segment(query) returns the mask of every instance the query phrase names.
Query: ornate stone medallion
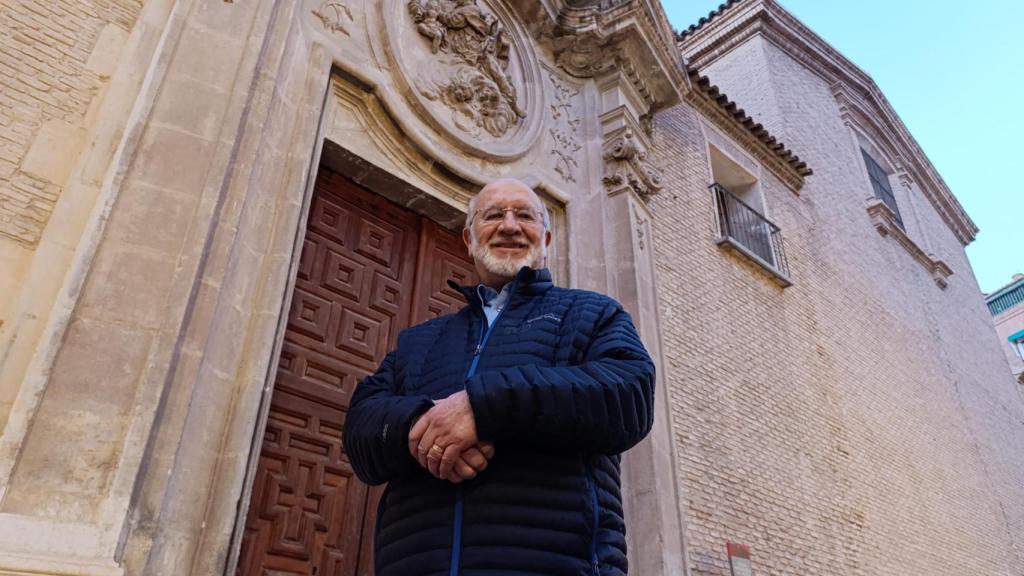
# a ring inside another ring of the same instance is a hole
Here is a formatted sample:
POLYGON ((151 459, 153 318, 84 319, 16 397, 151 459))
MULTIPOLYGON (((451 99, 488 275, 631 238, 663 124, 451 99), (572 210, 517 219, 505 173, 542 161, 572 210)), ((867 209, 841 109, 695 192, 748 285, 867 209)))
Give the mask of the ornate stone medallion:
POLYGON ((396 78, 413 107, 432 126, 463 149, 496 160, 511 160, 524 154, 536 138, 542 122, 539 68, 528 40, 508 11, 497 3, 492 6, 483 0, 393 0, 382 2, 391 58, 395 67, 396 78))

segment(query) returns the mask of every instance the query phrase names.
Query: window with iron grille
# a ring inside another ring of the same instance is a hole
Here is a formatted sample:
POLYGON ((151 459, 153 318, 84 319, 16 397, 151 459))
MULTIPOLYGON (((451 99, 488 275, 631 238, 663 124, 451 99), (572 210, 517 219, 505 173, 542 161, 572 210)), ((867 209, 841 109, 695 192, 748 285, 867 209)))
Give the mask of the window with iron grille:
POLYGON ((868 174, 876 197, 883 201, 889 209, 893 212, 895 219, 902 229, 904 226, 896 200, 892 190, 888 175, 879 163, 866 151, 862 149, 862 153, 867 169, 868 174))
POLYGON ((737 160, 735 156, 727 154, 713 144, 709 144, 709 156, 714 182, 709 186, 715 206, 718 244, 731 248, 761 266, 784 287, 791 285, 788 266, 780 229, 765 216, 764 200, 759 179, 752 170, 745 168, 740 162, 754 163, 748 159, 737 160))
POLYGON ((780 229, 757 211, 720 184, 715 183, 710 186, 715 201, 719 241, 729 243, 768 268, 788 284, 788 267, 780 229))

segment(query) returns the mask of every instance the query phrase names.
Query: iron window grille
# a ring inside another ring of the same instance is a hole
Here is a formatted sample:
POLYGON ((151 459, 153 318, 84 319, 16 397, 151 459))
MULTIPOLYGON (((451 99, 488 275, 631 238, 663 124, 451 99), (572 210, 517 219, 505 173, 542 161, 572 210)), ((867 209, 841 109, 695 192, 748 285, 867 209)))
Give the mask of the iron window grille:
POLYGON ((988 301, 988 306, 991 314, 995 316, 1008 309, 1016 306, 1024 302, 1024 284, 1006 292, 993 299, 988 301))
POLYGON ((896 221, 900 228, 905 228, 898 207, 894 194, 892 190, 888 175, 885 171, 867 152, 862 149, 862 153, 875 196, 884 202, 890 209, 893 213, 896 221))
POLYGON ((786 286, 792 285, 789 279, 789 269, 780 228, 771 222, 720 184, 715 183, 710 186, 714 199, 716 212, 718 243, 731 246, 766 269, 786 286))

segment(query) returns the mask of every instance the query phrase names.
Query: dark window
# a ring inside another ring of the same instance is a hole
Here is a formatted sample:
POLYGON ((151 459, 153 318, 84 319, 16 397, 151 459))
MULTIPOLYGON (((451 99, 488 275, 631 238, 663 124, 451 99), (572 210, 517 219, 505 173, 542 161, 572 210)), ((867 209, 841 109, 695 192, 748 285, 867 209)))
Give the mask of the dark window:
POLYGON ((904 227, 898 207, 894 195, 892 191, 887 173, 884 170, 867 152, 862 149, 862 154, 864 158, 868 173, 875 195, 885 203, 893 213, 897 222, 901 228, 904 227))

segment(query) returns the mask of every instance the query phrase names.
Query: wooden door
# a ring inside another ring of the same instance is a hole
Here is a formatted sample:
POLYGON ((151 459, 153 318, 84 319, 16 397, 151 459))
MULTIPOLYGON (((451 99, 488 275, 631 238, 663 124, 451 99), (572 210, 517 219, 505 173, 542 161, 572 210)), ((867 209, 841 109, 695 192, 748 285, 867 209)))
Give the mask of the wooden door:
POLYGON ((422 217, 365 190, 344 177, 321 170, 315 189, 291 306, 243 538, 238 575, 281 575, 372 576, 372 532, 381 489, 371 489, 356 479, 344 451, 341 436, 347 407, 356 383, 374 370, 387 351, 394 347, 398 332, 411 324, 458 309, 464 302, 445 284, 449 277, 463 284, 477 280, 460 237, 422 217))

